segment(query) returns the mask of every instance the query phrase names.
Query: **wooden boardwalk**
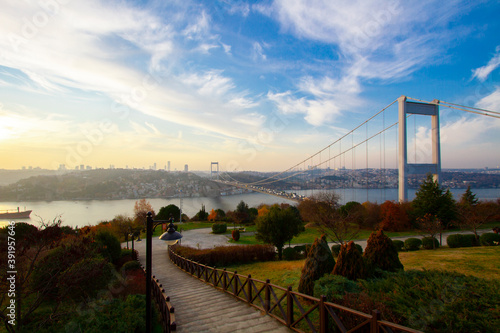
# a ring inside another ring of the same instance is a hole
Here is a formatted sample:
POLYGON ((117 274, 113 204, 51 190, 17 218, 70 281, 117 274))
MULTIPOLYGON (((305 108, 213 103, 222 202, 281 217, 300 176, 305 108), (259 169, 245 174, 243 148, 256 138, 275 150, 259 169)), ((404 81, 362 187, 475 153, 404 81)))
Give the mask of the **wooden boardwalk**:
MULTIPOLYGON (((160 281, 174 307, 177 327, 177 332, 182 333, 188 332, 192 333, 205 332, 223 333, 228 332, 246 332, 250 333, 265 332, 292 332, 289 329, 271 317, 267 316, 260 311, 238 300, 226 293, 222 292, 186 273, 173 264, 168 257, 166 244, 158 239, 153 238, 152 274, 160 281)), ((135 248, 139 253, 139 261, 145 266, 145 248, 146 242, 135 242, 135 248)))

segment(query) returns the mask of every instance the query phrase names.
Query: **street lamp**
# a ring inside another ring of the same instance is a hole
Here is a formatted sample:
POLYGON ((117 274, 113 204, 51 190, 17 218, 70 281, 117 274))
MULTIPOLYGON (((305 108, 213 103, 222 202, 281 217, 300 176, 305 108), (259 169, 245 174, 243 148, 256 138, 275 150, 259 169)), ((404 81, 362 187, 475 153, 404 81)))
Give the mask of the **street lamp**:
POLYGON ((175 231, 175 228, 173 222, 173 217, 169 220, 153 220, 151 211, 147 213, 146 230, 146 332, 150 333, 152 330, 151 292, 152 286, 151 287, 152 279, 152 235, 155 228, 160 224, 170 222, 167 231, 160 236, 159 239, 166 241, 168 245, 172 245, 176 243, 182 236, 179 232, 175 231))

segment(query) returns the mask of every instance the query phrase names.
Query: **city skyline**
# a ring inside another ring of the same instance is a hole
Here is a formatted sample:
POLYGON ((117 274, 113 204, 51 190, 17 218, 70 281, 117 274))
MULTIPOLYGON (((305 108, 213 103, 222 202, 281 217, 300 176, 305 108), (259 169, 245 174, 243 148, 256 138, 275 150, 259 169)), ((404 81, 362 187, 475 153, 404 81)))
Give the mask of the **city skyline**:
MULTIPOLYGON (((0 169, 19 169, 23 166, 36 165, 46 169, 57 169, 62 163, 69 169, 82 165, 140 168, 168 158, 177 169, 208 170, 211 161, 219 161, 222 171, 245 170, 279 171, 286 169, 342 136, 403 94, 428 101, 436 99, 500 112, 500 43, 498 39, 500 4, 492 2, 384 1, 376 2, 356 1, 332 3, 325 1, 220 1, 207 3, 198 1, 89 1, 45 0, 41 1, 11 1, 0 5, 0 149, 3 156, 0 169)), ((493 168, 499 165, 500 120, 441 108, 442 168, 493 168)), ((414 147, 414 160, 419 161, 417 154, 425 155, 430 131, 425 120, 417 119, 409 143, 414 147)), ((381 158, 363 162, 372 167, 382 167, 381 158)), ((397 113, 388 109, 387 124, 396 119, 397 113)), ((397 146, 387 143, 387 154, 393 156, 397 146)), ((349 158, 343 161, 329 167, 349 167, 349 158)), ((387 158, 387 167, 395 167, 396 162, 387 158)))

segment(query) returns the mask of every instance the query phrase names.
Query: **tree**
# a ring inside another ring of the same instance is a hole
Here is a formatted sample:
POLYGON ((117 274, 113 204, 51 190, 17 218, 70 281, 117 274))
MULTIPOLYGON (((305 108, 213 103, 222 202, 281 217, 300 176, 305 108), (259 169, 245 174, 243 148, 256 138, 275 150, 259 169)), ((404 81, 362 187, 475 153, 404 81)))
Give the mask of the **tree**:
POLYGON ((460 218, 459 223, 462 228, 466 228, 472 230, 477 240, 479 238, 477 231, 479 227, 488 222, 494 220, 495 216, 500 213, 500 206, 492 202, 481 202, 473 204, 469 202, 464 203, 461 201, 458 207, 460 218))
POLYGON ((283 210, 277 206, 273 206, 267 215, 257 218, 256 229, 256 238, 268 244, 273 244, 278 250, 278 257, 281 261, 283 247, 285 243, 291 241, 292 238, 296 236, 301 232, 305 230, 302 221, 293 209, 289 208, 283 210))
POLYGON ((302 207, 301 216, 306 216, 310 221, 314 221, 322 233, 326 234, 328 238, 337 243, 344 244, 350 240, 355 238, 359 232, 359 227, 354 223, 358 217, 357 212, 349 212, 345 211, 342 213, 339 209, 339 203, 338 205, 339 196, 333 192, 320 192, 320 193, 310 198, 308 204, 302 207))
POLYGON ((417 227, 423 234, 428 235, 432 240, 433 246, 434 250, 436 245, 434 239, 436 235, 441 233, 444 227, 440 220, 434 215, 428 213, 421 217, 417 218, 417 227))
POLYGON ((323 275, 328 274, 332 271, 335 265, 335 260, 326 240, 326 236, 322 235, 320 238, 316 238, 310 249, 302 269, 298 290, 301 293, 309 295, 313 295, 314 284, 316 280, 320 279, 323 275))
POLYGON ((249 222, 250 222, 250 211, 248 205, 243 201, 239 201, 241 202, 237 205, 233 218, 236 220, 234 221, 240 224, 245 224, 249 222))
POLYGON ((129 217, 124 215, 116 215, 110 222, 112 232, 119 237, 123 239, 127 242, 127 248, 128 246, 128 238, 129 234, 133 233, 136 231, 133 222, 132 218, 129 217))
POLYGON ((153 208, 151 204, 146 199, 143 199, 136 201, 134 207, 134 222, 144 227, 146 226, 147 214, 148 212, 152 212, 153 216, 154 217, 155 217, 155 213, 153 208))
POLYGON ((173 204, 169 204, 168 206, 162 207, 160 209, 156 217, 157 220, 170 220, 170 218, 174 218, 176 220, 181 217, 180 216, 180 208, 173 204))
POLYGON ((432 175, 428 173, 426 180, 421 185, 419 189, 416 193, 416 197, 412 202, 413 216, 415 220, 424 218, 428 214, 432 215, 440 221, 445 229, 449 227, 454 220, 455 222, 457 215, 456 208, 456 204, 451 193, 448 188, 446 192, 437 181, 434 181, 432 175))
POLYGON ((471 190, 470 185, 469 185, 463 195, 462 195, 460 200, 459 203, 460 206, 475 206, 478 202, 479 201, 471 190))
POLYGON ((209 215, 206 211, 205 209, 205 205, 202 204, 202 206, 200 210, 193 218, 194 220, 201 221, 206 221, 209 215))
POLYGON ((378 227, 382 230, 391 231, 400 231, 409 229, 411 227, 409 219, 407 214, 402 208, 400 204, 393 201, 388 200, 383 203, 380 207, 380 213, 381 221, 378 227))

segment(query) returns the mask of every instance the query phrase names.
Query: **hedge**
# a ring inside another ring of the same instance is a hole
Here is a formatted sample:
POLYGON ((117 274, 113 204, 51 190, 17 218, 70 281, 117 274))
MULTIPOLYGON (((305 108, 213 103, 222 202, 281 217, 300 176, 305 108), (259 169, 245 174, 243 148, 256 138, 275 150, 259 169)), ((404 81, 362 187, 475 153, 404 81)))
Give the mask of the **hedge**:
POLYGON ((275 254, 276 254, 274 246, 270 245, 219 246, 211 249, 197 249, 190 247, 178 245, 173 247, 173 251, 179 255, 188 259, 210 266, 219 267, 223 267, 235 264, 241 264, 259 261, 271 261, 275 259, 275 254))

